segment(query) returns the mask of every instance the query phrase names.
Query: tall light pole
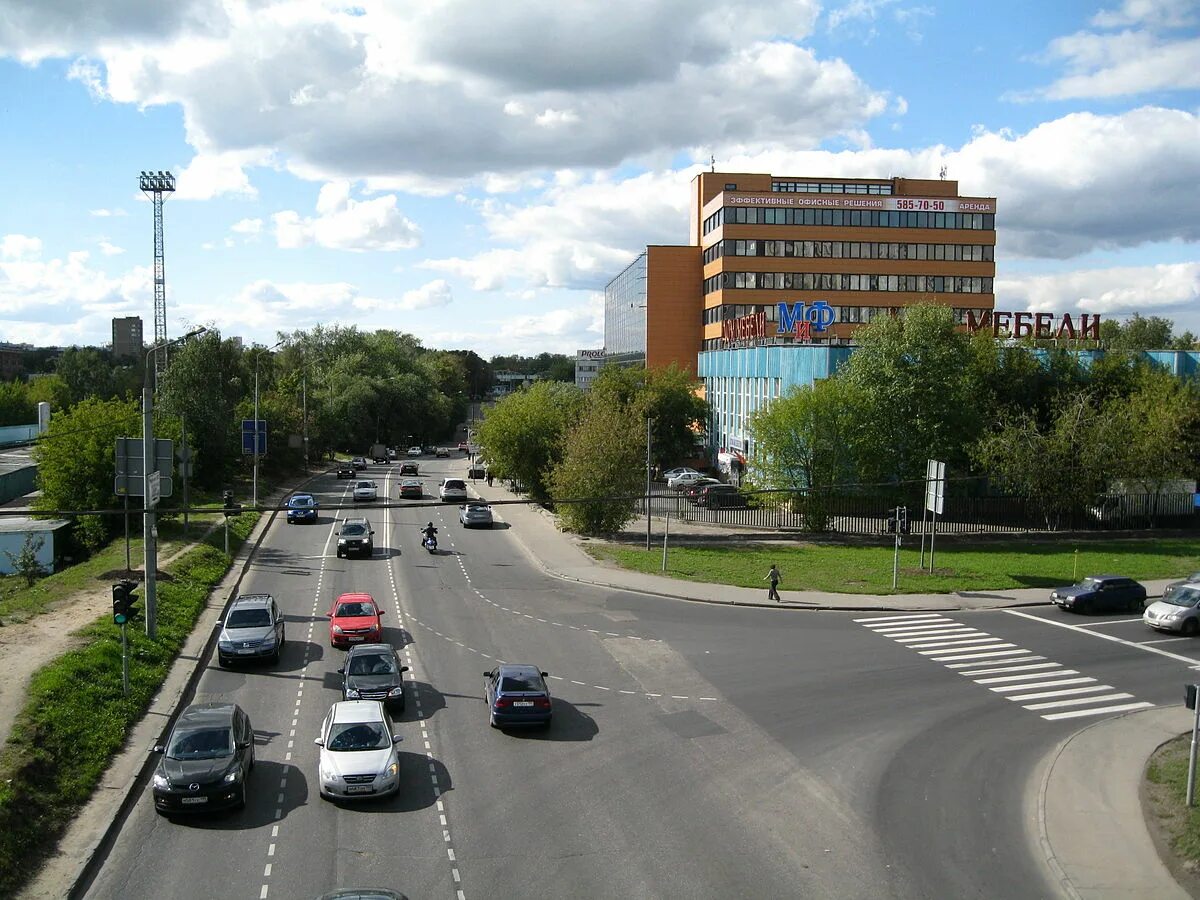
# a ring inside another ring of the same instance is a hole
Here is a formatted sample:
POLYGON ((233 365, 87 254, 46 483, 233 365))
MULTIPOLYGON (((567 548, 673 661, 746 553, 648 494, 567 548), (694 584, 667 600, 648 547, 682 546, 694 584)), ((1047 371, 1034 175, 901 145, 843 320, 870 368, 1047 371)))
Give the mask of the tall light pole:
MULTIPOLYGON (((259 453, 259 366, 263 350, 255 354, 254 406, 254 436, 253 459, 252 494, 252 506, 258 508, 258 479, 259 453)), ((266 348, 265 352, 269 353, 281 346, 285 341, 279 341, 270 348, 266 348)))
POLYGON ((156 638, 156 580, 157 558, 155 514, 155 502, 151 498, 150 484, 152 473, 156 464, 155 443, 153 428, 153 391, 150 385, 150 359, 160 350, 165 354, 168 347, 178 344, 207 331, 207 327, 200 327, 180 337, 151 346, 145 356, 143 396, 143 453, 144 547, 146 632, 150 639, 156 638))
POLYGON ((651 430, 652 418, 647 416, 646 423, 646 508, 645 510, 647 519, 646 544, 646 550, 650 550, 651 540, 651 430))

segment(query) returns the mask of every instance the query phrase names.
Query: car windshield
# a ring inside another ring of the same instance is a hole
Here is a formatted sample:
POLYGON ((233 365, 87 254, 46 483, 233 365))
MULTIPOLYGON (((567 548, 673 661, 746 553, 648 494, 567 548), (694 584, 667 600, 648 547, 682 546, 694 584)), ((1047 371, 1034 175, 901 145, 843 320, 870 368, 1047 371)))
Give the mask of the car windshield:
POLYGON ((501 679, 500 692, 542 692, 544 688, 539 676, 531 673, 522 675, 507 675, 501 679))
POLYGON ((231 611, 226 623, 226 628, 232 629, 270 626, 270 617, 266 608, 242 608, 231 611))
POLYGON ((395 674, 396 668, 393 659, 387 654, 361 654, 352 658, 349 665, 348 674, 353 675, 380 675, 395 674))
POLYGON ((1179 588, 1169 595, 1163 598, 1164 602, 1181 607, 1195 607, 1200 600, 1200 589, 1192 587, 1185 586, 1179 588))
POLYGON ((177 730, 172 734, 171 742, 165 754, 170 758, 181 760, 212 759, 231 755, 233 751, 231 729, 227 727, 209 727, 177 730))
POLYGON ((445 489, 454 489, 465 490, 465 482, 458 480, 453 479, 445 481, 445 489))
POLYGON ((368 481, 361 481, 357 483, 356 487, 360 489, 370 489, 374 487, 372 483, 368 481))
POLYGON ((366 529, 362 524, 354 523, 356 524, 345 524, 342 529, 342 534, 348 536, 359 536, 365 533, 366 529))
POLYGON ((365 751, 383 749, 391 745, 391 738, 384 729, 382 722, 362 722, 358 723, 336 723, 332 726, 326 745, 327 750, 338 752, 365 751))
POLYGON ((376 615, 373 603, 363 602, 350 602, 340 604, 337 608, 336 617, 353 617, 372 616, 376 615))
POLYGON ((1076 587, 1085 588, 1093 590, 1097 590, 1101 588, 1104 582, 1093 578, 1086 578, 1076 584, 1076 587))
POLYGON ((294 497, 291 501, 291 507, 306 507, 311 506, 314 501, 312 497, 294 497))

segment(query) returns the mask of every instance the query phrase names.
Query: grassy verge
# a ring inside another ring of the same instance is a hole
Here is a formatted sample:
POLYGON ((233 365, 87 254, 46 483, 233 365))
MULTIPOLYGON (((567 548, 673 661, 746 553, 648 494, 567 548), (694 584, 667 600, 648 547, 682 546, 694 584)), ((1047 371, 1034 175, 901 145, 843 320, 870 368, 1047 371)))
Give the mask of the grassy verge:
POLYGON ((593 556, 633 570, 694 581, 766 589, 763 577, 773 562, 778 564, 784 576, 783 589, 875 594, 985 590, 1061 586, 1089 574, 1117 573, 1140 579, 1172 577, 1196 571, 1200 557, 1200 539, 1169 538, 1070 543, 991 542, 975 545, 958 542, 937 549, 935 573, 925 574, 920 571, 918 549, 901 549, 899 588, 892 591, 893 548, 889 547, 817 544, 723 547, 669 547, 666 573, 662 572, 662 546, 648 551, 627 546, 595 543, 584 545, 593 556))
MULTIPOLYGON (((58 601, 78 592, 108 587, 112 580, 111 573, 125 568, 125 545, 123 536, 115 539, 88 559, 37 580, 32 586, 26 586, 24 580, 16 576, 0 576, 0 625, 26 620, 45 611, 58 601)), ((159 560, 164 559, 180 548, 185 540, 181 522, 165 521, 159 525, 159 560)), ((221 520, 219 516, 198 516, 192 515, 187 540, 196 540, 213 522, 221 520)), ((143 544, 140 536, 130 536, 130 563, 136 570, 143 564, 143 544)))
POLYGON ((1162 746, 1150 760, 1146 775, 1146 795, 1153 818, 1153 825, 1157 826, 1159 833, 1181 864, 1181 868, 1195 875, 1200 869, 1200 807, 1189 808, 1185 805, 1190 736, 1183 736, 1162 746))
MULTIPOLYGON (((196 622, 209 593, 229 569, 231 559, 223 553, 223 535, 219 530, 164 571, 170 575, 158 584, 158 637, 151 642, 140 627, 130 627, 130 696, 122 696, 120 634, 106 614, 81 631, 87 642, 39 670, 30 683, 28 700, 0 754, 0 896, 12 896, 48 856, 123 744, 127 733, 142 716, 196 622)), ((249 512, 231 520, 231 552, 244 543, 258 516, 249 512)))

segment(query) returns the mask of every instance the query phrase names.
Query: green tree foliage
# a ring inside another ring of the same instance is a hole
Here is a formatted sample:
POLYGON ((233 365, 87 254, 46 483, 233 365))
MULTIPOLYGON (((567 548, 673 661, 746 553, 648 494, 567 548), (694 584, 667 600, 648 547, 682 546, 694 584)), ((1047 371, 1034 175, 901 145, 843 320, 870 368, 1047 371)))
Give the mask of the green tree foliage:
POLYGON ((663 468, 668 468, 695 457, 702 430, 710 414, 709 404, 697 394, 698 383, 685 371, 672 364, 664 368, 622 367, 611 365, 602 367, 590 389, 590 402, 628 406, 631 414, 641 423, 635 433, 643 439, 634 442, 644 447, 645 419, 651 417, 651 461, 663 468))
POLYGON ((1106 319, 1101 322, 1101 339, 1105 347, 1111 349, 1144 351, 1169 349, 1173 347, 1175 340, 1173 336, 1173 322, 1166 318, 1154 316, 1144 317, 1137 313, 1123 324, 1113 319, 1106 319))
POLYGON ((26 587, 30 587, 44 574, 44 570, 38 558, 38 553, 44 545, 44 537, 27 534, 22 546, 17 554, 5 551, 15 574, 25 582, 26 587))
MULTIPOLYGON (((38 509, 109 509, 118 505, 114 494, 116 438, 140 435, 141 418, 137 402, 132 400, 101 400, 89 398, 52 417, 48 431, 34 448, 34 458, 38 465, 37 483, 42 492, 33 505, 38 509)), ((102 546, 115 531, 119 521, 115 517, 83 516, 79 519, 77 537, 90 550, 102 546)))
POLYGON ((0 426, 29 425, 37 422, 37 411, 36 404, 30 400, 28 386, 23 382, 15 380, 10 382, 0 382, 0 426))
POLYGON ((850 383, 859 402, 855 405, 854 443, 858 450, 860 476, 865 480, 913 479, 923 477, 927 458, 937 458, 957 465, 965 461, 965 447, 980 432, 980 417, 974 402, 976 384, 973 376, 971 347, 968 336, 957 330, 951 308, 935 305, 909 306, 904 318, 880 317, 855 333, 859 346, 837 375, 850 383))
POLYGON ((637 505, 636 496, 643 493, 645 461, 638 443, 630 438, 638 432, 639 418, 629 407, 617 404, 591 402, 579 421, 565 436, 565 449, 562 461, 552 472, 551 485, 555 499, 580 501, 557 504, 555 508, 566 530, 587 534, 601 534, 619 531, 632 517, 637 505))
POLYGON ((109 351, 91 347, 72 347, 65 350, 57 362, 56 373, 66 384, 71 404, 88 397, 96 397, 100 399, 123 398, 140 389, 144 378, 142 366, 127 366, 114 363, 109 351))
POLYGON ((574 383, 574 358, 566 355, 545 352, 532 357, 513 355, 492 357, 491 366, 493 370, 505 370, 531 376, 540 375, 545 379, 574 383))
POLYGON ((49 403, 53 415, 68 408, 71 404, 70 391, 65 382, 58 375, 43 375, 31 379, 27 384, 29 401, 36 405, 42 402, 49 403))
POLYGON ((578 419, 583 407, 583 394, 573 385, 549 381, 536 383, 526 390, 519 391, 501 400, 488 410, 477 432, 478 440, 494 474, 519 481, 533 498, 541 501, 549 498, 549 480, 552 472, 563 458, 565 433, 578 419))

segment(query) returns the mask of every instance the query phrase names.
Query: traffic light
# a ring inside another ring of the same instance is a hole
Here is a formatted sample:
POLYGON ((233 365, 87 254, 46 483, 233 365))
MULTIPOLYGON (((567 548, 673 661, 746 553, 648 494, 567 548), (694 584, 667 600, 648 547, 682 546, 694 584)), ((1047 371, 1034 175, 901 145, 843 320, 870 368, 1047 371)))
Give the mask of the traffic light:
POLYGON ((908 518, 907 507, 898 507, 898 513, 900 533, 905 534, 910 534, 910 528, 908 518))
POLYGON ((135 605, 138 599, 134 591, 137 582, 127 581, 122 581, 112 585, 113 607, 113 618, 114 624, 123 625, 130 621, 136 614, 135 605))
POLYGON ((896 510, 894 508, 888 517, 886 526, 885 533, 890 534, 895 534, 897 530, 897 519, 895 514, 896 510))
POLYGON ((222 495, 223 507, 223 512, 226 517, 239 514, 241 511, 241 505, 235 502, 234 495, 232 490, 227 489, 223 491, 222 495))

